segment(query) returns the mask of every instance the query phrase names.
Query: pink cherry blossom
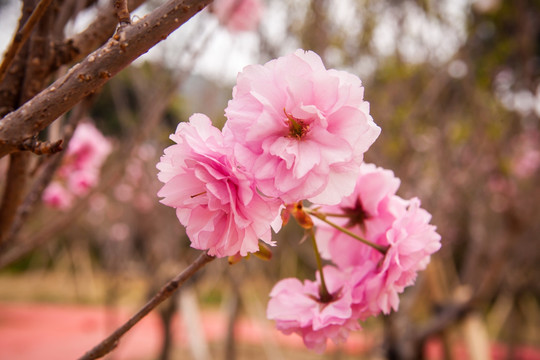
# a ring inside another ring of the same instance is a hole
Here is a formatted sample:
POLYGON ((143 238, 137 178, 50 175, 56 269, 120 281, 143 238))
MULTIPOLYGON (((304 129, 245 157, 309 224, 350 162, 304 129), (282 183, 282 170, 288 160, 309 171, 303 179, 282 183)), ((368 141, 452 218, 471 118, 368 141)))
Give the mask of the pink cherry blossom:
POLYGON ((347 274, 332 266, 326 266, 323 270, 326 284, 332 297, 330 301, 325 302, 321 301, 319 292, 320 280, 314 281, 305 280, 304 284, 294 277, 281 280, 275 285, 270 294, 270 299, 267 309, 267 317, 276 321, 276 328, 286 334, 296 333, 302 336, 304 342, 307 347, 318 352, 324 352, 328 338, 339 344, 345 341, 350 331, 359 329, 360 327, 352 307, 351 289, 347 280, 347 274))
POLYGON ((388 247, 386 254, 377 262, 371 260, 362 266, 372 267, 366 278, 356 287, 354 296, 356 303, 363 303, 365 312, 375 315, 381 311, 386 314, 392 310, 397 310, 399 303, 398 294, 402 293, 406 287, 414 284, 418 271, 424 270, 430 261, 430 256, 440 249, 440 236, 436 231, 435 226, 429 224, 431 216, 428 212, 420 208, 420 202, 417 198, 413 198, 405 214, 393 223, 391 229, 387 231, 386 236, 388 247))
POLYGON ((413 284, 417 273, 426 267, 431 255, 440 248, 440 235, 436 233, 434 226, 429 224, 432 215, 420 207, 420 201, 415 198, 407 201, 395 195, 400 183, 391 171, 380 168, 370 164, 362 164, 360 175, 353 193, 336 206, 324 206, 319 208, 320 212, 329 214, 328 219, 337 224, 346 228, 360 237, 386 249, 385 254, 332 227, 317 221, 316 239, 323 257, 330 259, 342 269, 351 272, 352 292, 354 307, 361 315, 361 319, 382 313, 388 314, 392 309, 397 310, 399 302, 398 294, 402 292, 405 287, 413 284))
POLYGON ((104 161, 111 152, 112 148, 110 141, 105 138, 96 127, 89 122, 82 122, 77 127, 69 144, 56 177, 56 184, 51 184, 45 191, 43 197, 43 201, 47 204, 55 207, 52 200, 59 196, 65 198, 69 195, 70 201, 62 201, 62 208, 67 208, 71 206, 72 201, 75 196, 83 196, 93 187, 98 183, 100 170, 104 161))
MULTIPOLYGON (((406 212, 407 202, 395 195, 401 181, 394 176, 394 172, 376 166, 372 164, 363 163, 360 167, 360 173, 353 193, 342 200, 340 204, 333 206, 324 206, 319 210, 325 213, 348 217, 328 217, 331 221, 352 231, 361 237, 380 245, 387 246, 386 233, 391 227, 394 221, 406 212)), ((330 259, 336 264, 343 268, 362 264, 367 258, 380 259, 378 251, 339 231, 323 223, 318 222, 316 238, 323 257, 330 259)))
POLYGON ((98 171, 95 169, 83 169, 85 170, 74 171, 68 176, 67 183, 69 189, 74 195, 81 196, 85 194, 93 187, 97 184, 98 180, 98 171))
POLYGON ((53 208, 62 210, 66 210, 70 208, 72 204, 73 199, 73 195, 63 187, 60 183, 56 182, 51 182, 44 191, 42 197, 45 204, 53 208))
POLYGON ((273 60, 263 65, 249 65, 238 75, 237 84, 233 90, 233 97, 225 111, 228 120, 223 130, 226 140, 233 145, 237 161, 255 176, 257 186, 261 192, 268 196, 279 197, 286 203, 307 199, 315 203, 332 205, 340 202, 341 198, 348 195, 353 191, 363 158, 364 153, 379 135, 380 129, 369 114, 369 104, 363 100, 364 89, 359 78, 346 72, 326 69, 318 55, 310 51, 297 50, 295 53, 273 60))
POLYGON ((166 149, 157 166, 160 171, 157 178, 165 184, 158 193, 164 204, 175 208, 178 219, 186 228, 192 247, 203 250, 209 250, 209 254, 220 257, 231 256, 239 253, 244 257, 247 253, 259 251, 258 238, 271 245, 271 224, 278 216, 280 205, 279 201, 262 197, 257 191, 250 176, 235 166, 232 151, 224 142, 222 134, 217 128, 213 127, 209 118, 202 114, 194 114, 188 123, 180 123, 175 133, 169 137, 176 143, 166 149))
POLYGON ((64 179, 70 192, 78 196, 86 194, 88 190, 96 185, 99 179, 99 173, 103 163, 112 150, 111 144, 94 125, 88 122, 82 122, 77 127, 69 144, 61 167, 58 171, 60 178, 64 179))
POLYGON ((263 10, 263 3, 259 0, 215 0, 212 6, 213 11, 221 24, 225 26, 228 30, 233 32, 246 31, 252 31, 256 29, 260 22, 263 10))
POLYGON ((110 142, 101 133, 94 125, 88 122, 83 122, 78 125, 69 144, 66 155, 66 166, 70 172, 73 170, 93 171, 100 168, 112 149, 110 142))

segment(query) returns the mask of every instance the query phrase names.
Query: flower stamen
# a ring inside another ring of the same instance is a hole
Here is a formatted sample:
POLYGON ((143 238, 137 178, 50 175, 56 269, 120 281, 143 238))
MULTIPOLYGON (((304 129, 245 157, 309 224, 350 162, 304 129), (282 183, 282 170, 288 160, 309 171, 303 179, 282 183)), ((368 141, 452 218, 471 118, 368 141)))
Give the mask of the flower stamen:
POLYGON ((360 198, 357 198, 354 207, 342 207, 343 212, 349 219, 348 223, 344 226, 347 228, 351 228, 357 225, 365 232, 366 230, 366 225, 365 221, 371 218, 371 216, 365 209, 360 198))
POLYGON ((206 191, 204 191, 199 193, 189 196, 191 197, 189 198, 193 198, 206 194, 206 191))
POLYGON ((287 113, 285 107, 283 110, 288 120, 289 127, 289 131, 288 136, 292 138, 301 139, 307 132, 309 128, 309 124, 305 124, 302 120, 294 118, 293 116, 287 113))

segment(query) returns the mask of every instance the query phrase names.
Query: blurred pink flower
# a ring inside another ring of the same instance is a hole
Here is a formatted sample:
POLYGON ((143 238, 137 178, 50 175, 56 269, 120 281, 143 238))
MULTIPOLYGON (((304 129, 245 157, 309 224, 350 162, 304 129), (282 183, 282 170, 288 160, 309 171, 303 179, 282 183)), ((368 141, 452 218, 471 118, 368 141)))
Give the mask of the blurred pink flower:
POLYGON ((228 120, 223 130, 226 140, 233 145, 237 161, 255 176, 257 186, 264 195, 280 197, 286 204, 306 199, 319 204, 336 204, 353 191, 363 158, 363 154, 378 137, 380 130, 369 114, 369 104, 363 100, 364 89, 360 80, 355 76, 346 72, 326 69, 318 55, 310 51, 298 50, 294 53, 274 60, 265 64, 248 66, 238 75, 237 84, 233 90, 233 97, 225 111, 228 120))
POLYGON ((94 169, 79 169, 81 170, 71 172, 68 176, 67 181, 68 188, 74 195, 81 196, 87 193, 89 189, 96 185, 98 181, 98 170, 94 169))
POLYGON ((63 187, 60 183, 56 182, 51 182, 44 191, 42 198, 44 203, 49 206, 56 209, 65 210, 70 208, 72 204, 73 199, 73 195, 63 187))
POLYGON ((511 163, 511 170, 515 176, 521 179, 531 178, 540 167, 540 133, 535 130, 527 130, 516 136, 513 140, 511 163))
MULTIPOLYGON (((324 206, 320 208, 321 212, 348 217, 328 217, 331 221, 350 230, 369 241, 386 246, 386 233, 391 227, 394 221, 406 212, 407 202, 395 195, 401 181, 394 176, 394 172, 369 164, 363 163, 360 167, 360 173, 353 193, 342 200, 340 204, 332 206, 324 206)), ((333 261, 337 265, 343 268, 362 264, 368 258, 377 259, 381 256, 378 251, 316 219, 317 223, 316 237, 322 256, 333 261)))
POLYGON ((217 128, 213 127, 209 118, 202 114, 195 114, 190 117, 190 123, 179 123, 175 134, 169 136, 176 144, 166 148, 157 166, 159 170, 158 178, 165 184, 158 193, 163 204, 176 208, 177 218, 185 226, 193 248, 209 250, 209 254, 220 257, 231 256, 239 253, 243 256, 259 250, 258 238, 271 245, 271 222, 278 216, 280 202, 274 199, 263 198, 256 190, 252 180, 248 175, 236 167, 232 158, 232 150, 225 145, 222 134, 217 128))
POLYGON ((325 350, 327 339, 331 339, 337 344, 345 341, 350 331, 361 329, 352 308, 351 289, 347 281, 347 274, 332 266, 326 266, 323 270, 326 284, 332 297, 331 301, 321 302, 319 293, 320 279, 313 281, 305 280, 304 284, 294 277, 281 280, 275 285, 270 294, 270 299, 267 309, 267 318, 275 320, 277 329, 286 334, 296 333, 302 336, 304 342, 307 347, 320 353, 325 350))
POLYGON ((330 259, 341 268, 351 272, 351 278, 355 308, 363 318, 381 313, 388 314, 392 309, 397 310, 399 302, 398 294, 403 292, 404 288, 414 283, 418 271, 425 269, 430 259, 430 255, 440 248, 440 235, 436 233, 436 227, 429 224, 432 215, 420 207, 420 201, 416 198, 406 201, 395 194, 401 181, 394 176, 393 172, 370 164, 362 164, 361 173, 353 193, 336 206, 323 206, 318 211, 347 217, 327 217, 332 221, 346 228, 364 239, 387 249, 385 256, 377 250, 317 220, 316 238, 323 257, 330 259))
POLYGON ((221 24, 226 27, 230 31, 252 31, 256 29, 260 22, 263 10, 263 3, 259 0, 215 0, 212 6, 213 11, 221 24))
POLYGON ((516 158, 512 164, 512 168, 515 175, 523 179, 531 177, 540 167, 540 151, 535 149, 528 149, 523 151, 519 156, 516 156, 516 158))
POLYGON ((394 222, 391 228, 386 234, 388 249, 384 258, 380 255, 381 259, 377 262, 370 260, 371 264, 362 265, 371 267, 371 271, 355 290, 355 301, 359 302, 359 294, 362 294, 365 310, 372 315, 376 315, 381 311, 386 314, 392 310, 397 310, 399 303, 398 294, 403 292, 406 287, 414 284, 418 271, 424 270, 430 261, 430 256, 441 248, 441 237, 436 231, 435 226, 429 224, 431 216, 428 212, 420 208, 420 201, 416 198, 412 198, 405 214, 394 222))
POLYGON ((94 125, 88 122, 83 122, 78 125, 69 144, 66 155, 65 163, 65 167, 69 167, 68 171, 79 170, 94 170, 100 168, 112 149, 111 144, 94 125))
MULTIPOLYGON (((77 127, 69 144, 61 165, 57 173, 56 181, 60 182, 52 190, 47 188, 44 193, 43 199, 46 204, 51 204, 46 198, 48 192, 53 194, 58 192, 58 186, 62 187, 64 193, 69 194, 71 199, 75 196, 81 196, 86 194, 88 190, 95 186, 99 179, 99 174, 103 163, 112 150, 111 143, 100 132, 95 126, 88 122, 82 122, 77 127)), ((71 201, 63 205, 67 207, 71 206, 71 201)))

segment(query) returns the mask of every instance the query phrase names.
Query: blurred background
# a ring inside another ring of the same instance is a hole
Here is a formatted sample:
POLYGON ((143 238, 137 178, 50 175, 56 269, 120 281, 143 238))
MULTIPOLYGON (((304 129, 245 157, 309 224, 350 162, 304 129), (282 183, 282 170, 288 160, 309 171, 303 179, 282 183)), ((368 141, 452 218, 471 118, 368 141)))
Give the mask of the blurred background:
MULTIPOLYGON (((264 314, 269 291, 279 278, 294 276, 312 279, 316 265, 311 248, 301 243, 302 231, 291 223, 276 236, 278 243, 269 262, 251 257, 231 266, 225 261, 212 262, 153 315, 127 349, 109 355, 111 359, 381 359, 540 359, 540 2, 535 0, 265 0, 260 25, 253 31, 229 31, 207 8, 129 67, 48 130, 49 137, 73 116, 89 117, 112 142, 114 149, 103 167, 99 185, 65 212, 38 205, 26 222, 17 240, 0 251, 0 359, 18 359, 34 348, 33 358, 73 358, 88 350, 197 256, 171 209, 159 204, 156 164, 164 148, 171 144, 168 135, 194 112, 203 112, 221 127, 237 74, 246 64, 262 63, 300 48, 316 51, 328 67, 348 71, 361 77, 374 121, 383 129, 380 137, 366 154, 366 161, 392 170, 402 180, 398 195, 404 198, 419 197, 441 234, 443 246, 414 286, 404 291, 399 312, 367 321, 346 345, 332 347, 322 356, 303 349, 299 336, 278 336, 264 314), (63 316, 84 322, 55 333, 53 327, 63 316), (89 340, 71 353, 66 343, 75 343, 76 328, 89 340), (22 321, 23 316, 51 324, 42 332, 30 330, 40 325, 22 321), (32 338, 15 337, 18 331, 32 338)), ((12 37, 22 7, 18 1, 4 0, 0 2, 0 50, 4 51, 12 37)), ((99 14, 101 2, 85 1, 62 30, 67 38, 85 29, 99 14)), ((131 15, 142 17, 163 2, 149 0, 131 15)), ((8 166, 5 158, 0 160, 0 173, 4 179, 8 166)))

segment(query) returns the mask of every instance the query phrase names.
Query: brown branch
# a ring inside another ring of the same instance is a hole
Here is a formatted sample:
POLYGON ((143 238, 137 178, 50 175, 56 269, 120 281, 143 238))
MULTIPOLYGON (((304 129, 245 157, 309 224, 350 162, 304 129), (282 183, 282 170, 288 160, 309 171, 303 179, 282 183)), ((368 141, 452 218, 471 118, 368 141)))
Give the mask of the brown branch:
POLYGON ((114 5, 116 15, 121 26, 127 24, 131 24, 130 15, 128 8, 127 0, 115 0, 114 5))
MULTIPOLYGON (((21 105, 20 103, 23 84, 25 77, 28 56, 30 49, 28 42, 26 42, 21 48, 9 67, 4 78, 0 83, 0 116, 1 118, 21 105)), ((19 32, 27 21, 34 9, 33 2, 29 0, 23 0, 22 14, 18 25, 17 32, 19 32)))
POLYGON ((426 341, 430 336, 441 333, 451 325, 461 320, 475 308, 473 301, 467 301, 465 302, 448 304, 441 309, 440 312, 432 316, 428 322, 417 328, 412 331, 414 335, 414 340, 422 343, 426 341))
POLYGON ((109 336, 84 355, 78 360, 88 360, 100 358, 115 349, 122 336, 157 306, 172 295, 180 286, 200 269, 215 258, 203 252, 191 265, 161 288, 159 292, 130 319, 116 330, 109 336))
MULTIPOLYGON (((21 215, 20 222, 18 217, 15 218, 6 242, 0 246, 0 269, 10 265, 44 244, 75 221, 82 214, 88 209, 88 201, 94 194, 102 192, 119 182, 125 171, 125 166, 121 171, 115 170, 107 175, 103 175, 103 178, 99 185, 78 201, 70 211, 62 216, 55 217, 54 221, 48 222, 36 232, 29 234, 17 235, 23 222, 28 214, 24 213, 26 209, 25 203, 31 199, 34 190, 30 190, 23 204, 19 209, 17 216, 21 215), (10 246, 16 243, 16 246, 10 246)), ((173 90, 167 91, 161 90, 154 91, 163 94, 151 100, 143 101, 143 107, 141 114, 142 123, 139 131, 134 131, 129 138, 121 143, 118 147, 119 151, 115 152, 119 159, 130 158, 133 154, 136 145, 143 140, 144 136, 148 136, 153 125, 159 121, 173 90)), ((82 118, 82 108, 79 104, 71 114, 69 124, 74 127, 78 118, 82 118)), ((68 135, 71 130, 67 129, 64 135, 66 144, 70 144, 68 135)), ((44 172, 49 171, 54 172, 54 168, 49 168, 53 164, 48 164, 44 172)), ((34 197, 35 201, 41 199, 41 192, 34 197)), ((41 180, 37 179, 33 187, 41 180)), ((63 156, 62 152, 55 157, 63 156)))
MULTIPOLYGON (((66 152, 62 152, 53 157, 49 157, 48 161, 39 175, 32 185, 22 204, 18 209, 6 239, 5 245, 13 242, 24 222, 37 203, 41 198, 43 191, 52 179, 66 152)), ((71 115, 67 124, 64 128, 63 140, 65 144, 69 144, 75 129, 79 121, 87 110, 89 102, 83 102, 75 107, 71 115)), ((29 252, 39 245, 34 244, 30 247, 27 243, 22 245, 23 252, 18 251, 10 252, 11 257, 8 257, 8 264, 29 252)), ((5 261, 4 257, 0 257, 0 269, 5 261)), ((3 247, 0 246, 0 253, 3 247)), ((40 233, 44 232, 41 229, 40 233)), ((48 235, 45 239, 49 238, 48 235)))
MULTIPOLYGON (((57 70, 60 66, 76 61, 79 61, 103 44, 112 36, 116 28, 118 21, 112 3, 109 1, 105 7, 100 8, 95 20, 83 31, 68 39, 60 43, 54 45, 55 53, 55 57, 51 71, 57 70)), ((146 0, 130 0, 128 3, 129 9, 133 10, 139 7, 146 0)))
POLYGON ((63 141, 62 139, 53 142, 45 141, 44 142, 40 141, 36 138, 32 138, 26 140, 20 145, 19 150, 26 151, 30 151, 38 155, 49 154, 53 154, 62 151, 63 149, 62 145, 63 141))
MULTIPOLYGON (((47 7, 48 3, 40 1, 20 31, 31 36, 28 42, 28 55, 26 62, 23 80, 19 89, 18 103, 21 104, 30 99, 43 88, 49 75, 47 71, 47 63, 49 42, 45 39, 49 37, 50 25, 53 14, 47 7), (33 27, 34 22, 38 22, 34 31, 26 30, 33 27)), ((28 174, 29 154, 19 155, 13 157, 3 197, 2 208, 0 212, 0 243, 4 242, 9 235, 13 220, 24 197, 28 180, 28 174)), ((30 138, 20 143, 20 150, 30 150, 36 153, 56 152, 61 150, 61 141, 53 144, 43 143, 34 138, 30 138)))
MULTIPOLYGON (((3 253, 1 246, 0 249, 0 270, 20 259, 48 241, 56 234, 72 224, 79 216, 88 211, 87 201, 95 192, 91 192, 74 207, 69 212, 66 216, 60 217, 56 221, 52 221, 47 224, 36 233, 24 237, 20 239, 16 238, 17 233, 14 233, 14 237, 9 237, 6 246, 17 240, 17 246, 3 253)), ((14 224, 12 227, 13 231, 17 230, 13 226, 19 226, 18 222, 14 224)))
POLYGON ((26 42, 36 24, 43 15, 50 4, 52 0, 40 0, 40 1, 23 27, 17 32, 6 53, 4 59, 0 65, 0 82, 2 81, 11 63, 24 43, 26 42))
POLYGON ((71 68, 66 75, 56 81, 18 109, 7 115, 0 122, 0 158, 19 149, 19 145, 25 140, 31 138, 50 124, 61 115, 70 109, 83 98, 90 94, 127 66, 138 57, 146 52, 210 3, 212 0, 170 0, 136 23, 125 26, 124 30, 112 38, 102 47, 88 56, 85 60, 71 68))
POLYGON ((7 236, 18 207, 23 198, 27 180, 27 170, 28 158, 30 154, 26 153, 16 153, 10 155, 10 163, 0 211, 0 245, 3 243, 7 236))
POLYGON ((64 30, 69 20, 74 19, 84 10, 94 5, 99 1, 95 0, 64 0, 57 5, 57 10, 54 23, 52 29, 53 38, 58 39, 64 39, 64 30))

